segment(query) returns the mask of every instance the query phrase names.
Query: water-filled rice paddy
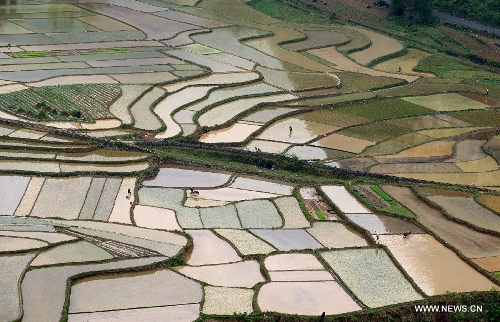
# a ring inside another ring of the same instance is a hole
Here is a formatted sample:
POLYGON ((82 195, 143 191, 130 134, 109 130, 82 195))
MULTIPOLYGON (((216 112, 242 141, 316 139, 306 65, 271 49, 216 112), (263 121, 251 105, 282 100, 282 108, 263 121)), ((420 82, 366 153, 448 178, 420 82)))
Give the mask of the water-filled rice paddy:
POLYGON ((414 288, 394 264, 384 250, 374 249, 353 249, 351 250, 342 250, 322 252, 321 255, 339 276, 342 280, 363 303, 370 307, 378 307, 390 304, 412 301, 423 298, 414 288))
POLYGON ((257 301, 261 310, 279 312, 289 314, 312 315, 318 315, 317 312, 322 311, 328 314, 337 314, 359 310, 360 308, 356 302, 347 294, 337 282, 333 281, 326 281, 322 282, 273 282, 263 285, 260 290, 257 301))
POLYGON ((296 96, 289 94, 275 94, 277 95, 263 96, 265 97, 244 98, 234 101, 222 104, 215 107, 204 113, 199 117, 198 122, 201 126, 214 126, 223 124, 232 118, 258 105, 265 103, 271 103, 291 100, 296 98, 296 96))
POLYGON ((417 225, 406 219, 404 219, 386 215, 364 214, 347 214, 346 216, 352 221, 356 224, 362 227, 367 230, 372 234, 402 234, 407 231, 411 231, 413 233, 425 233, 425 231, 417 225))
MULTIPOLYGON (((233 99, 240 96, 245 96, 258 94, 273 93, 281 91, 277 88, 264 83, 258 83, 254 84, 245 85, 240 87, 234 87, 218 89, 211 91, 207 98, 200 102, 192 104, 186 107, 188 109, 194 111, 199 111, 207 107, 229 99, 233 99)), ((195 99, 191 99, 191 101, 195 101, 195 99)), ((192 95, 187 96, 192 98, 192 95)))
POLYGON ((272 153, 277 153, 277 154, 282 152, 290 146, 290 144, 283 143, 270 141, 260 140, 252 140, 245 148, 248 150, 253 151, 257 151, 259 150, 263 152, 272 153))
POLYGON ((231 242, 242 255, 259 254, 267 254, 276 250, 275 248, 245 230, 227 229, 217 229, 215 232, 231 242))
POLYGON ((199 210, 202 223, 205 228, 240 228, 241 226, 239 218, 234 205, 232 204, 219 207, 215 207, 201 208, 199 210))
POLYGON ((298 202, 295 198, 291 197, 285 197, 281 198, 274 199, 274 201, 282 215, 284 219, 284 223, 283 228, 288 229, 310 227, 310 222, 306 219, 298 202))
POLYGON ((367 36, 370 40, 372 44, 367 49, 350 54, 351 59, 352 58, 361 64, 366 64, 375 59, 398 51, 403 49, 403 45, 398 41, 394 39, 371 30, 357 27, 348 27, 367 36))
POLYGON ((165 85, 164 88, 169 92, 173 92, 188 86, 205 85, 219 85, 237 83, 243 82, 247 82, 258 79, 259 75, 253 72, 247 72, 245 73, 218 73, 203 77, 185 81, 179 82, 173 84, 165 85))
POLYGON ((63 244, 42 252, 32 261, 30 265, 35 267, 49 265, 77 262, 83 262, 90 261, 94 262, 108 260, 114 258, 111 254, 100 248, 90 243, 83 241, 78 241, 78 242, 63 244))
POLYGON ((312 228, 307 229, 307 232, 313 236, 317 240, 326 247, 331 248, 360 247, 367 246, 367 243, 362 236, 354 232, 341 223, 333 222, 317 222, 313 224, 312 228))
POLYGON ((200 308, 200 304, 187 304, 185 305, 178 305, 158 307, 145 308, 121 310, 117 310, 91 313, 75 313, 69 314, 68 321, 73 322, 95 322, 109 320, 117 318, 124 322, 145 321, 161 316, 167 316, 170 318, 180 322, 189 322, 195 320, 199 317, 200 308))
POLYGON ((321 270, 325 269, 315 256, 311 254, 287 253, 289 254, 278 254, 269 256, 265 260, 265 266, 268 271, 290 271, 321 270))
POLYGON ((217 73, 234 72, 238 72, 243 71, 242 69, 232 66, 228 64, 218 62, 204 56, 205 55, 200 55, 183 50, 178 49, 170 50, 165 52, 169 55, 180 58, 188 61, 198 65, 201 65, 210 69, 212 72, 217 73))
POLYGON ((308 146, 293 146, 293 147, 288 150, 287 150, 286 154, 291 156, 294 155, 298 157, 299 159, 304 160, 322 160, 328 158, 328 153, 327 155, 326 150, 316 147, 308 146))
POLYGON ((395 199, 406 207, 416 215, 420 223, 442 238, 446 242, 455 247, 465 255, 470 258, 497 256, 500 252, 500 238, 492 235, 482 233, 460 224, 446 218, 437 210, 416 197, 410 189, 393 186, 384 186, 383 189, 395 199))
POLYGON ((232 188, 217 188, 219 189, 203 190, 199 190, 199 198, 215 200, 228 201, 232 201, 247 200, 267 198, 277 197, 279 195, 269 193, 247 190, 238 189, 232 188))
POLYGON ((19 284, 22 279, 22 275, 32 259, 35 257, 36 253, 25 253, 27 254, 22 254, 10 256, 0 256, 0 268, 3 272, 7 272, 0 277, 0 287, 2 291, 0 295, 0 301, 2 304, 2 309, 0 312, 0 319, 4 321, 13 321, 20 317, 21 313, 21 306, 19 292, 19 284))
POLYGON ((251 261, 246 261, 234 263, 215 265, 200 266, 196 267, 190 266, 184 266, 177 269, 180 273, 196 280, 202 281, 215 286, 234 287, 251 288, 256 284, 264 281, 264 279, 260 272, 260 264, 252 259, 251 261))
POLYGON ((475 202, 473 198, 454 197, 436 196, 428 196, 427 198, 441 207, 451 216, 469 223, 475 226, 485 229, 500 232, 500 216, 483 207, 475 202))
POLYGON ((0 186, 5 187, 9 187, 9 189, 3 189, 0 193, 0 214, 12 216, 19 204, 24 194, 29 183, 30 179, 29 177, 13 176, 0 176, 0 186))
POLYGON ((282 115, 295 111, 297 109, 285 107, 271 107, 269 108, 263 108, 243 118, 242 121, 254 122, 259 123, 266 123, 282 115))
POLYGON ((231 175, 230 173, 222 171, 211 171, 207 169, 200 168, 180 167, 162 167, 153 179, 143 181, 143 185, 148 186, 173 187, 215 187, 223 185, 230 179, 231 175))
POLYGON ((450 250, 436 241, 433 237, 427 234, 413 234, 405 240, 399 235, 384 235, 380 236, 380 242, 388 247, 391 252, 402 266, 421 289, 428 295, 432 295, 443 294, 447 292, 466 292, 476 290, 488 290, 495 286, 494 284, 469 266, 450 250))
POLYGON ((130 259, 99 264, 83 265, 74 265, 58 267, 42 268, 29 271, 25 276, 22 282, 21 287, 23 302, 23 320, 33 322, 42 320, 47 321, 58 320, 63 309, 66 298, 67 281, 71 277, 86 272, 90 272, 106 270, 121 269, 132 267, 140 267, 165 260, 165 257, 149 257, 151 258, 130 259))
POLYGON ((298 250, 309 249, 316 249, 324 247, 319 243, 309 234, 304 230, 276 230, 252 229, 251 232, 255 235, 269 243, 278 249, 282 251, 298 250))
POLYGON ((265 81, 275 86, 291 91, 299 91, 327 87, 334 87, 340 83, 338 77, 333 74, 327 73, 298 72, 280 71, 259 66, 255 69, 262 74, 265 81))
POLYGON ((216 48, 228 53, 248 59, 270 68, 281 69, 282 65, 279 59, 241 43, 238 39, 261 36, 270 34, 270 32, 263 30, 238 26, 232 26, 223 28, 213 29, 211 33, 202 34, 191 36, 197 42, 211 47, 216 48))
POLYGON ((48 246, 48 243, 33 239, 13 237, 4 236, 0 236, 0 254, 5 253, 23 251, 34 250, 48 246))
POLYGON ((229 244, 218 237, 215 234, 208 230, 186 230, 192 237, 194 246, 192 252, 187 260, 187 263, 192 266, 228 263, 241 261, 241 259, 233 248, 229 244))
POLYGON ((288 50, 295 51, 302 51, 307 49, 338 45, 344 43, 348 42, 350 40, 344 34, 329 30, 307 30, 302 32, 307 36, 307 39, 298 42, 290 43, 282 45, 282 47, 288 50))
POLYGON ((289 185, 282 182, 275 182, 270 180, 266 180, 261 178, 254 178, 248 177, 238 176, 233 182, 230 187, 234 188, 265 192, 269 193, 287 195, 291 194, 293 187, 289 185))
POLYGON ((89 312, 122 309, 127 309, 139 307, 148 307, 183 304, 201 302, 202 292, 201 286, 197 283, 169 270, 158 270, 135 273, 118 273, 110 276, 92 277, 80 279, 73 284, 71 288, 71 292, 69 309, 69 313, 89 312), (136 294, 136 296, 130 296, 130 294, 136 294))
POLYGON ((202 312, 206 314, 215 314, 224 315, 243 314, 253 311, 252 298, 253 300, 254 290, 249 289, 222 287, 204 286, 204 298, 205 300, 203 305, 202 312))
POLYGON ((234 123, 228 127, 217 130, 211 131, 204 134, 200 137, 199 141, 205 143, 222 143, 241 142, 245 140, 254 132, 262 127, 259 125, 240 123, 234 123))
POLYGON ((146 13, 133 10, 126 8, 104 4, 92 3, 88 3, 86 4, 82 4, 81 7, 112 18, 116 20, 125 22, 130 25, 144 32, 148 37, 148 39, 168 39, 183 31, 190 30, 199 29, 199 27, 163 18, 146 13))
POLYGON ((91 178, 87 177, 79 177, 81 178, 65 179, 46 179, 43 186, 30 214, 30 216, 37 217, 58 217, 68 219, 74 219, 78 218, 79 213, 85 199, 86 193, 90 185, 91 178), (65 191, 65 194, 61 194, 60 191, 65 191))
MULTIPOLYGON (((172 72, 165 71, 161 71, 151 72, 138 70, 138 73, 128 73, 112 74, 117 71, 111 71, 110 76, 114 79, 123 84, 136 84, 140 85, 145 84, 154 84, 163 83, 171 81, 178 79, 172 72)), ((168 70, 172 69, 167 66, 161 69, 168 70)), ((156 67, 150 69, 160 69, 156 67)))
MULTIPOLYGON (((87 24, 104 31, 109 31, 132 30, 136 30, 133 27, 124 23, 103 15, 96 15, 92 16, 88 16, 80 17, 77 19, 87 24)), ((69 30, 63 30, 63 32, 69 30)))
MULTIPOLYGON (((168 19, 182 22, 202 27, 209 28, 223 27, 228 25, 226 23, 216 20, 207 19, 193 15, 187 14, 180 11, 170 10, 158 12, 154 13, 154 14, 168 19)), ((190 1, 194 3, 197 1, 190 1)))
POLYGON ((296 118, 288 118, 286 119, 280 120, 267 127, 258 137, 259 139, 283 142, 296 143, 305 143, 319 136, 339 129, 338 127, 326 125, 315 122, 307 121, 296 118), (290 127, 292 127, 292 131, 290 133, 290 127))
POLYGON ((142 227, 154 229, 173 230, 181 230, 176 220, 175 213, 173 210, 162 208, 152 207, 148 206, 136 205, 134 208, 134 212, 133 217, 135 222, 137 226, 142 227))
POLYGON ((132 116, 135 121, 133 126, 140 129, 151 130, 155 130, 161 127, 161 123, 151 109, 153 108, 154 103, 164 95, 165 91, 158 87, 154 87, 153 89, 149 91, 138 100, 130 109, 132 116))
POLYGON ((347 214, 352 213, 372 213, 349 193, 344 186, 322 186, 321 189, 327 196, 337 207, 341 211, 347 214))
MULTIPOLYGON (((353 72, 374 76, 391 77, 403 79, 410 82, 414 81, 419 78, 416 76, 407 75, 396 73, 390 73, 382 71, 374 70, 358 64, 344 56, 342 53, 338 52, 335 47, 324 47, 326 48, 313 49, 306 51, 309 53, 320 58, 332 63, 336 65, 336 69, 344 71, 353 72)), ((336 72, 337 76, 340 75, 336 72)), ((340 77, 341 79, 344 77, 340 77)))
POLYGON ((237 203, 236 207, 241 224, 243 228, 277 228, 283 225, 282 219, 278 212, 276 208, 270 201, 266 200, 251 200, 237 203))

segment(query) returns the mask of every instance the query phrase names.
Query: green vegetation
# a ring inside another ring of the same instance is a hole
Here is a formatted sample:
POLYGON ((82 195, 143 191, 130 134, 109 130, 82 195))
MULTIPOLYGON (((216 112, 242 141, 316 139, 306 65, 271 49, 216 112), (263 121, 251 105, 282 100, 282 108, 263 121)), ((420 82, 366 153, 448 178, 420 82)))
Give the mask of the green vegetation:
POLYGON ((375 185, 371 185, 370 188, 375 192, 383 199, 386 201, 390 202, 394 201, 391 197, 384 192, 381 188, 375 185))
POLYGON ((43 57, 51 55, 54 55, 59 53, 59 51, 51 50, 49 51, 25 51, 13 53, 12 56, 14 58, 30 58, 43 57))
POLYGON ((340 91, 345 93, 360 92, 372 90, 376 90, 396 86, 407 84, 407 82, 401 79, 394 78, 388 77, 376 77, 369 75, 360 73, 350 72, 336 72, 335 74, 340 78, 342 82, 340 91))
POLYGON ((75 85, 70 85, 35 87, 16 92, 4 94, 0 95, 0 109, 4 110, 10 113, 38 121, 47 121, 51 120, 62 121, 72 121, 76 120, 81 121, 92 122, 96 119, 103 118, 111 118, 115 117, 108 111, 108 106, 120 95, 121 91, 120 87, 115 84, 77 84, 75 85))
POLYGON ((404 20, 412 23, 423 24, 427 24, 433 21, 432 15, 431 0, 392 0, 390 6, 390 13, 395 16, 404 18, 404 20))
POLYGON ((362 139, 367 140, 378 142, 410 132, 412 129, 408 128, 404 128, 398 125, 385 122, 378 122, 374 123, 370 123, 365 125, 357 126, 339 131, 338 134, 350 136, 362 139))
POLYGON ((306 7, 300 2, 292 0, 252 0, 247 2, 247 4, 256 10, 266 14, 274 18, 285 21, 299 23, 329 24, 335 19, 335 15, 323 13, 311 7, 306 7))
POLYGON ((461 112, 451 113, 452 116, 459 119, 469 123, 473 125, 482 126, 491 126, 496 127, 500 126, 500 113, 497 111, 467 111, 461 112))
POLYGON ((397 98, 395 99, 379 100, 365 104, 343 107, 338 109, 338 111, 374 120, 378 120, 392 118, 397 118, 416 115, 433 113, 433 111, 427 108, 397 98))
POLYGON ((480 77, 491 78, 498 77, 498 74, 479 69, 464 63, 458 59, 444 54, 436 54, 427 57, 420 61, 420 62, 415 68, 415 70, 432 73, 439 77, 469 78, 475 78, 480 77))
POLYGON ((322 210, 316 210, 315 212, 318 218, 322 220, 326 219, 326 217, 322 210))
POLYGON ((482 79, 477 79, 480 81, 485 83, 495 85, 499 85, 500 87, 500 79, 494 79, 484 78, 480 78, 482 79))
POLYGON ((80 54, 82 55, 86 55, 105 54, 124 53, 129 52, 129 50, 125 48, 115 47, 111 47, 113 48, 106 48, 94 51, 84 52, 80 54))
POLYGON ((463 18, 493 26, 493 27, 500 28, 500 2, 496 0, 470 0, 466 1, 448 0, 433 0, 432 3, 434 9, 463 18))
POLYGON ((363 195, 361 192, 356 189, 352 189, 351 191, 358 199, 363 201, 363 203, 367 205, 371 208, 383 213, 386 213, 404 217, 411 218, 415 219, 416 217, 412 212, 402 205, 393 199, 382 190, 379 186, 375 185, 370 185, 371 190, 372 190, 384 200, 388 205, 383 207, 382 207, 380 203, 376 204, 363 195))

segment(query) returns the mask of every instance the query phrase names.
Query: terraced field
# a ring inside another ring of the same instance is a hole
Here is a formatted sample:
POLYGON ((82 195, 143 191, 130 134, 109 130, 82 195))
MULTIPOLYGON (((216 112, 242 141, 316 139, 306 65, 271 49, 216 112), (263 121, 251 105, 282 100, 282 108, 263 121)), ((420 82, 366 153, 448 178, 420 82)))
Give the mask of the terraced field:
MULTIPOLYGON (((267 7, 273 17, 251 8, 264 1, 209 0, 117 0, 109 2, 57 3, 25 2, 0 6, 0 270, 0 321, 184 321, 264 318, 318 320, 322 312, 327 315, 371 312, 373 308, 394 309, 433 300, 434 295, 499 289, 500 253, 499 198, 500 92, 497 69, 447 62, 448 70, 431 73, 430 62, 444 60, 411 42, 356 25, 337 23, 332 15, 304 12, 281 1, 280 15, 267 7)), ((466 319, 489 320, 483 316, 467 315, 466 319)))

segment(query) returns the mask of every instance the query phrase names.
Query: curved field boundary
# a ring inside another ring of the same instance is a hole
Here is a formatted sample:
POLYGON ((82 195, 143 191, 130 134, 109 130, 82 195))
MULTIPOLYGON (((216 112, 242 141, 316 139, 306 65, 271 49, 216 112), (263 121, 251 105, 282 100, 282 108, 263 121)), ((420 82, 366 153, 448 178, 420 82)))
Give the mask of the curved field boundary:
POLYGON ((162 124, 155 113, 152 110, 156 102, 163 97, 167 93, 162 88, 156 87, 152 87, 149 91, 145 92, 142 96, 130 109, 130 111, 134 120, 133 126, 136 128, 141 129, 154 131, 162 127, 162 124))
POLYGON ((403 75, 398 73, 390 73, 374 70, 364 66, 358 64, 354 62, 337 51, 336 47, 324 47, 326 48, 308 50, 308 52, 314 55, 331 62, 337 65, 335 69, 346 71, 361 73, 373 76, 379 76, 395 78, 403 79, 409 82, 413 82, 419 78, 418 76, 407 75, 403 75))
POLYGON ((221 125, 229 121, 234 117, 244 112, 253 108, 259 104, 292 100, 296 98, 296 96, 288 94, 273 94, 273 95, 258 97, 245 98, 219 105, 205 113, 202 114, 197 120, 200 126, 212 126, 221 125))
POLYGON ((226 73, 214 73, 210 75, 181 82, 174 83, 163 86, 169 93, 174 92, 189 86, 208 85, 213 85, 234 84, 239 83, 252 82, 257 80, 261 78, 261 76, 254 72, 243 72, 241 73, 230 72, 226 73))
POLYGON ((157 104, 154 110, 158 116, 165 124, 167 128, 164 132, 157 134, 154 138, 162 139, 172 137, 178 135, 182 130, 178 124, 172 117, 172 114, 181 107, 194 101, 204 98, 210 90, 214 88, 214 86, 201 86, 199 87, 186 87, 181 90, 171 94, 157 104))
POLYGON ((354 30, 363 34, 369 38, 372 44, 367 49, 350 54, 351 58, 359 63, 364 65, 377 58, 385 56, 399 51, 403 49, 403 45, 398 41, 394 39, 376 32, 367 29, 356 27, 350 26, 349 29, 354 30))

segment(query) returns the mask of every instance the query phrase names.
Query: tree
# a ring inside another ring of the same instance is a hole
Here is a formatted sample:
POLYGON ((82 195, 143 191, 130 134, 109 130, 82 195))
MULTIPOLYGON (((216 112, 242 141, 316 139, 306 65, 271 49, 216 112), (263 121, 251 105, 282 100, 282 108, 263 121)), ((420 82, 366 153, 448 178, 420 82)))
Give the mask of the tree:
POLYGON ((426 24, 432 22, 432 13, 431 0, 391 0, 390 13, 395 16, 401 17, 408 21, 419 24, 426 24))

